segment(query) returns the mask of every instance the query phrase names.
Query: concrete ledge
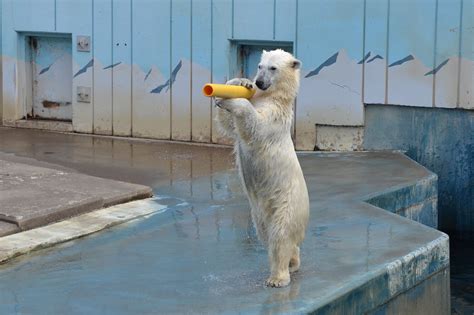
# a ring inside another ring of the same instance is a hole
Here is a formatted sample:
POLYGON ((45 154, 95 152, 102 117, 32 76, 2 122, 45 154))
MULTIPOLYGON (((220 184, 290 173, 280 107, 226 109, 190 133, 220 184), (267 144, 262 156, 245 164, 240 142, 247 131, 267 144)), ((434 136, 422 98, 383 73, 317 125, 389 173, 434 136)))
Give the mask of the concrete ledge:
POLYGON ((15 224, 11 224, 7 222, 4 222, 0 221, 0 237, 3 236, 19 232, 21 231, 19 227, 15 224))
POLYGON ((436 175, 431 173, 427 176, 409 185, 399 185, 391 188, 381 193, 375 193, 365 197, 363 200, 373 205, 383 209, 400 215, 434 228, 437 228, 438 217, 437 204, 437 183, 438 179, 436 175))
POLYGON ((66 220, 42 227, 7 236, 0 238, 0 263, 3 263, 13 258, 30 252, 36 250, 48 247, 75 239, 97 232, 115 225, 121 224, 148 215, 158 213, 167 207, 158 203, 153 199, 145 199, 118 205, 88 213, 66 220))
POLYGON ((387 315, 414 314, 441 315, 451 314, 449 299, 446 298, 450 296, 450 273, 449 268, 445 268, 430 277, 423 282, 404 292, 380 307, 373 311, 369 312, 369 314, 378 315, 382 314, 387 315))
MULTIPOLYGON (((12 223, 22 230, 26 230, 41 226, 90 211, 133 200, 146 198, 152 195, 151 187, 110 180, 56 169, 41 167, 0 159, 0 202, 2 206, 0 210, 0 219, 7 223, 12 223)), ((3 224, 0 228, 0 235, 6 235, 17 231, 3 224)))
POLYGON ((364 126, 344 126, 322 125, 316 124, 316 145, 315 150, 328 151, 360 151, 364 150, 362 144, 363 142, 364 126))
MULTIPOLYGON (((315 305, 312 314, 362 314, 375 309, 413 287, 421 283, 432 275, 442 270, 446 269, 449 265, 449 239, 445 234, 439 238, 416 250, 385 265, 382 269, 368 273, 362 277, 355 283, 345 283, 336 291, 331 292, 328 296, 322 298, 322 303, 315 305)), ((449 306, 449 294, 442 297, 449 306)), ((417 313, 420 314, 433 314, 431 313, 417 313)), ((449 293, 449 285, 447 289, 449 293)))
POLYGON ((438 213, 437 209, 438 199, 437 197, 432 197, 412 206, 401 209, 394 213, 402 216, 414 221, 419 222, 430 227, 434 228, 438 228, 438 213))
POLYGON ((4 126, 31 129, 36 129, 53 131, 60 132, 73 132, 72 122, 58 121, 40 120, 36 120, 32 119, 30 120, 4 121, 4 126))

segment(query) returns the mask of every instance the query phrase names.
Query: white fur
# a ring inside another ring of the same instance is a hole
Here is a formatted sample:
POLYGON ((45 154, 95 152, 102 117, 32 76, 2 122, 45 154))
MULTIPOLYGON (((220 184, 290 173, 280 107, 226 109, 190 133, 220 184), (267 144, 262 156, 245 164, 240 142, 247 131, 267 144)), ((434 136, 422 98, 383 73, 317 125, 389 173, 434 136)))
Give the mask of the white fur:
POLYGON ((290 272, 298 270, 300 264, 299 247, 304 238, 309 215, 309 201, 307 189, 303 174, 295 152, 290 132, 293 115, 292 106, 299 87, 300 63, 290 54, 279 49, 269 52, 263 51, 257 75, 254 82, 246 79, 233 79, 226 84, 251 86, 258 81, 265 90, 258 89, 253 99, 226 99, 216 102, 219 107, 217 117, 220 126, 224 134, 234 139, 236 160, 244 187, 250 202, 252 218, 260 240, 268 247, 271 273, 266 285, 277 287, 286 286, 290 281, 290 272))

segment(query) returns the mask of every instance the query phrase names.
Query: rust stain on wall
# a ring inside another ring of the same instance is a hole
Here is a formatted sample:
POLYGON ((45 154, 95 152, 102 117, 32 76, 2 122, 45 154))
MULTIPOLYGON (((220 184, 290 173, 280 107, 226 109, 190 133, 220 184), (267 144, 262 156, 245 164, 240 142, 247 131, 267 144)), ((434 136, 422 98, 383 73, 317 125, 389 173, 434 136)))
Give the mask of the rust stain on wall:
POLYGON ((56 102, 45 100, 42 103, 44 108, 56 108, 60 107, 60 103, 58 102, 56 102))

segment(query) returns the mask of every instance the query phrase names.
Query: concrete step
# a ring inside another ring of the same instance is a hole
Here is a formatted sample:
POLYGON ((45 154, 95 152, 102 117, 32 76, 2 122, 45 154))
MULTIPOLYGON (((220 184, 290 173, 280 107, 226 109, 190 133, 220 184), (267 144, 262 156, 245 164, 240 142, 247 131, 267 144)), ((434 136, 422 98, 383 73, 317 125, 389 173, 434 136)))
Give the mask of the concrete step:
POLYGON ((87 212, 120 203, 152 196, 151 188, 144 186, 100 178, 67 171, 8 161, 0 159, 0 219, 2 223, 0 227, 0 237, 22 230, 26 230, 45 225, 87 212))

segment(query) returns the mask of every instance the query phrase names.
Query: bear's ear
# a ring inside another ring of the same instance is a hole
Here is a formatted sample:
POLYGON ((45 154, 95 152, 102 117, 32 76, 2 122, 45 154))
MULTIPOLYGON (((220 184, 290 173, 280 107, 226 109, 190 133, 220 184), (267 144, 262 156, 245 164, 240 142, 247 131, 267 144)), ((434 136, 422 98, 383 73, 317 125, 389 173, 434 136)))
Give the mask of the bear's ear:
POLYGON ((263 50, 262 54, 266 54, 268 52, 265 50, 263 50))
POLYGON ((296 59, 294 60, 293 60, 291 64, 292 68, 296 69, 300 69, 301 67, 301 61, 300 61, 296 59))

